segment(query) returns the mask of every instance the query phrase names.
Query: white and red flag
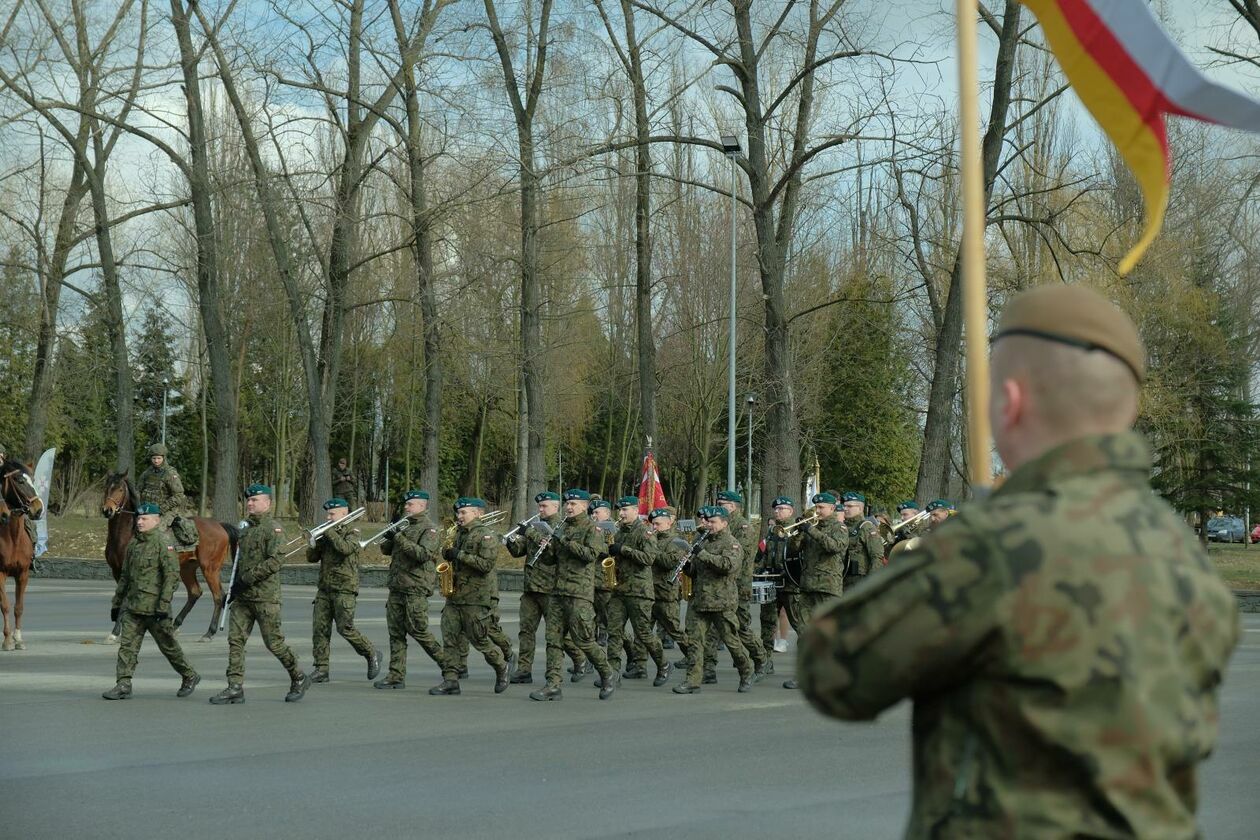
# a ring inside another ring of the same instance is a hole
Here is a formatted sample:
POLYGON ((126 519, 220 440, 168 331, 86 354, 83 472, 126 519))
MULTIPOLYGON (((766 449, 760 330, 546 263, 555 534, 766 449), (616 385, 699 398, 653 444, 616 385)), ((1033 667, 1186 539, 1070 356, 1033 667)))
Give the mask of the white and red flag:
POLYGON ((639 501, 639 515, 645 516, 655 509, 664 507, 668 505, 652 450, 649 448, 644 456, 638 493, 639 501))

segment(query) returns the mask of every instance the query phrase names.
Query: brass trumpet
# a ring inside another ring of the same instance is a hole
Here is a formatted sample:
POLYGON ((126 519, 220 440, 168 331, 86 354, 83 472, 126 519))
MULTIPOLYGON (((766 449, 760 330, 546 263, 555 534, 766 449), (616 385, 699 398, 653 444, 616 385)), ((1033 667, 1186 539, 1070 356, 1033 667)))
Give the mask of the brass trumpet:
POLYGON ((800 528, 807 524, 813 524, 817 522, 820 517, 816 512, 793 523, 786 525, 774 525, 774 535, 780 539, 793 537, 800 528))
POLYGON ((305 547, 300 545, 283 555, 286 558, 306 548, 314 548, 321 537, 334 528, 352 521, 366 514, 366 507, 361 507, 343 517, 335 521, 329 520, 307 529, 302 529, 303 533, 287 542, 285 546, 289 545, 305 537, 307 543, 305 547))
POLYGON ((376 534, 366 540, 359 541, 359 548, 363 549, 399 529, 405 526, 408 522, 408 518, 404 517, 387 526, 376 534))

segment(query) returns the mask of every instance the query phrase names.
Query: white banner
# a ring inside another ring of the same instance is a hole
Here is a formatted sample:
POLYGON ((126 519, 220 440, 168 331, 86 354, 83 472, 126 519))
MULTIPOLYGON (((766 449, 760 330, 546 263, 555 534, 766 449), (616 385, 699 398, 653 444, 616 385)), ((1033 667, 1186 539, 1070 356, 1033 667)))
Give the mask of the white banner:
POLYGON ((49 448, 41 456, 36 466, 33 477, 34 487, 42 503, 43 516, 36 522, 37 534, 37 541, 34 552, 36 557, 42 556, 47 550, 48 536, 48 505, 51 480, 55 456, 56 448, 49 448))

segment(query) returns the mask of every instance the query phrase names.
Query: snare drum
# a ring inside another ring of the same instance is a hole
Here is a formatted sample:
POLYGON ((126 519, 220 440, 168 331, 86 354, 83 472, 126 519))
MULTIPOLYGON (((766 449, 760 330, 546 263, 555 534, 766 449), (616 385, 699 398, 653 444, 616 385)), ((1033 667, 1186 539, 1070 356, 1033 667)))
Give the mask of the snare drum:
POLYGON ((752 603, 765 604, 776 602, 776 588, 774 583, 769 580, 755 580, 752 584, 752 603))

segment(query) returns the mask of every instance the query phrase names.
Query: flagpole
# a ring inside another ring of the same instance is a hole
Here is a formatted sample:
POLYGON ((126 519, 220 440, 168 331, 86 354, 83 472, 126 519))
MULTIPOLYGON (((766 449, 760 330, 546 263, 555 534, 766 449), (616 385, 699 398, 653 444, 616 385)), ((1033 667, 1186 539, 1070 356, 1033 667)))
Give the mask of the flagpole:
POLYGON ((964 214, 964 224, 961 250, 966 359, 966 396, 969 414, 968 461, 972 489, 987 487, 991 481, 990 447, 991 431, 988 418, 989 390, 989 362, 987 342, 987 291, 985 271, 984 233, 986 212, 982 179, 977 59, 977 0, 956 0, 958 41, 957 55, 959 90, 960 156, 964 214))
MULTIPOLYGON (((649 515, 655 504, 655 485, 656 471, 654 458, 652 458, 648 475, 648 491, 646 505, 649 515)), ((645 456, 645 467, 647 461, 652 455, 652 437, 647 437, 647 456, 645 456)))

